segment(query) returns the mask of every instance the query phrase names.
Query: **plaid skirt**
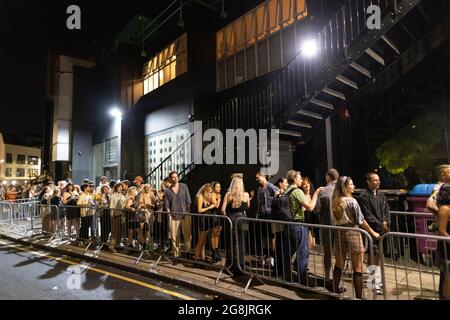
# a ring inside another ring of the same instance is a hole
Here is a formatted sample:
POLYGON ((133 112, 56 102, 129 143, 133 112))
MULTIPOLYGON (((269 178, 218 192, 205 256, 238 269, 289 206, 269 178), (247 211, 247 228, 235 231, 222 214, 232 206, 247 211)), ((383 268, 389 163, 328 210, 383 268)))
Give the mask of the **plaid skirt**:
POLYGON ((349 252, 352 254, 360 254, 366 251, 362 238, 361 233, 357 231, 352 231, 341 231, 337 232, 334 240, 335 244, 335 251, 343 253, 349 252))

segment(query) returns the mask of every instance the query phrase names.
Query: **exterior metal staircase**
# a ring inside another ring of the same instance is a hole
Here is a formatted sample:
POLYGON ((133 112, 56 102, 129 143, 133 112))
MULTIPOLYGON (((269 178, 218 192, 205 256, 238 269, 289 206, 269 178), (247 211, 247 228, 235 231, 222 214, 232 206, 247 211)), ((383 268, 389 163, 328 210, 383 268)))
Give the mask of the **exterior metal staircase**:
MULTIPOLYGON (((203 132, 210 128, 225 129, 279 129, 281 138, 304 142, 309 139, 315 126, 367 88, 374 84, 378 76, 388 69, 404 54, 421 38, 443 21, 448 21, 449 16, 450 2, 443 0, 345 0, 343 5, 320 31, 315 38, 319 51, 315 57, 309 58, 299 54, 279 72, 275 72, 265 88, 254 94, 231 99, 221 106, 217 113, 203 124, 203 132), (381 10, 381 29, 369 30, 367 26, 368 15, 367 8, 371 5, 378 5, 381 10)), ((194 169, 193 142, 195 132, 167 158, 147 176, 152 184, 156 185, 173 170, 178 170, 182 179, 194 169), (179 171, 175 165, 180 152, 190 153, 189 161, 181 164, 179 171)))

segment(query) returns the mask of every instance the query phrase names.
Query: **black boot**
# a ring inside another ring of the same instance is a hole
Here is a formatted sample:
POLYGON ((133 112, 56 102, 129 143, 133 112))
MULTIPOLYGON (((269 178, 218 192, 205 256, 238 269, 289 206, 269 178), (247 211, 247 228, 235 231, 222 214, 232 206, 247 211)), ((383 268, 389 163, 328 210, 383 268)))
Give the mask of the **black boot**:
POLYGON ((215 249, 215 253, 214 258, 215 262, 221 262, 222 258, 221 253, 219 249, 215 249))
POLYGON ((358 299, 362 299, 363 297, 363 278, 362 273, 356 272, 354 272, 353 275, 353 280, 355 291, 355 297, 358 299))

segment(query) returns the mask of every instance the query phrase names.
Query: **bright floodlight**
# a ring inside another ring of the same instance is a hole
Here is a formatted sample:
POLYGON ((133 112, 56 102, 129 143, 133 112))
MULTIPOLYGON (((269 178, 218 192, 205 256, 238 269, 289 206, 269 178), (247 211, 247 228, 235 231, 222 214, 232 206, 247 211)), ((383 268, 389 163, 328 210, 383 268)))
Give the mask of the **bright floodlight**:
POLYGON ((308 58, 312 58, 316 56, 318 54, 319 50, 319 48, 316 41, 311 39, 312 40, 308 40, 303 43, 301 49, 301 53, 304 57, 308 58))
POLYGON ((112 117, 117 118, 121 118, 122 116, 122 112, 117 108, 113 108, 112 110, 111 108, 110 114, 112 117))
POLYGON ((12 181, 12 185, 14 186, 18 183, 16 181, 12 181))

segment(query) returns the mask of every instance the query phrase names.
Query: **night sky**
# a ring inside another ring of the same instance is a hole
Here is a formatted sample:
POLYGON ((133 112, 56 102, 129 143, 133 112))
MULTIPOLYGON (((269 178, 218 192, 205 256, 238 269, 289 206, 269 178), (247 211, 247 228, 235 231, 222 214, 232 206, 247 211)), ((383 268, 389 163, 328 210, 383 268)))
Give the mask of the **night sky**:
POLYGON ((134 14, 142 14, 152 18, 156 16, 173 0, 153 0, 149 1, 135 0, 121 1, 122 6, 110 1, 81 1, 73 0, 69 1, 29 0, 0 0, 0 132, 7 134, 20 135, 41 135, 43 130, 43 113, 45 102, 45 78, 47 49, 52 48, 59 51, 86 54, 99 58, 102 53, 102 48, 94 42, 102 44, 107 48, 111 46, 112 40, 116 34, 120 32, 134 14), (80 6, 82 13, 82 31, 71 31, 66 28, 66 21, 69 16, 66 12, 67 7, 73 4, 80 6))

